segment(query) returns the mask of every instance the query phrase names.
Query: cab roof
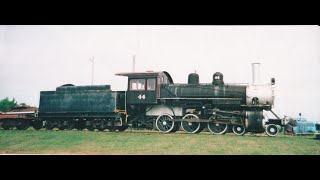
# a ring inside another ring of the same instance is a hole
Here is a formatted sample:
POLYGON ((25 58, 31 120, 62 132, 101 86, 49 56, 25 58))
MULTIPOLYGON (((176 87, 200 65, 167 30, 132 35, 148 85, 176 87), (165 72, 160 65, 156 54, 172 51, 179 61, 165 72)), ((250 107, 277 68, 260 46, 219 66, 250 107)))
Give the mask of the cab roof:
POLYGON ((126 76, 130 78, 133 77, 143 77, 158 76, 163 73, 164 74, 168 77, 169 83, 173 83, 173 81, 170 74, 168 72, 164 71, 156 71, 158 72, 152 71, 148 71, 144 72, 127 72, 117 73, 114 75, 121 76, 126 76))

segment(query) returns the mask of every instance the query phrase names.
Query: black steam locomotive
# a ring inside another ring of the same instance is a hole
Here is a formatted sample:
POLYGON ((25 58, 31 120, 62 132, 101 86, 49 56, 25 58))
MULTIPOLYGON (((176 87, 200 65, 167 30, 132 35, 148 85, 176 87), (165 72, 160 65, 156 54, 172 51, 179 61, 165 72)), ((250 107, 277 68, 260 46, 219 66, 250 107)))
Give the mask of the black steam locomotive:
MULTIPOLYGON (((223 74, 219 72, 213 74, 213 82, 208 84, 199 83, 199 78, 198 74, 194 73, 189 74, 188 80, 188 84, 175 84, 172 79, 169 73, 165 71, 157 72, 149 71, 145 72, 119 73, 115 75, 128 76, 128 87, 127 91, 112 91, 109 85, 91 86, 75 86, 71 84, 67 84, 56 88, 56 91, 41 91, 39 109, 31 123, 34 124, 34 128, 38 129, 43 127, 51 131, 54 127, 62 130, 75 128, 81 130, 86 128, 91 131, 97 129, 101 131, 107 129, 110 131, 123 131, 129 126, 136 128, 156 129, 164 133, 175 132, 179 130, 183 130, 187 133, 198 133, 204 130, 205 128, 214 134, 223 134, 231 131, 238 135, 242 135, 246 132, 251 132, 258 133, 265 132, 270 136, 275 136, 284 124, 282 119, 273 114, 278 118, 274 119, 264 119, 263 111, 271 111, 274 100, 273 88, 274 82, 273 78, 270 84, 262 84, 256 83, 254 78, 253 84, 225 84, 223 78, 223 74)), ((6 121, 2 123, 5 125, 6 121)))

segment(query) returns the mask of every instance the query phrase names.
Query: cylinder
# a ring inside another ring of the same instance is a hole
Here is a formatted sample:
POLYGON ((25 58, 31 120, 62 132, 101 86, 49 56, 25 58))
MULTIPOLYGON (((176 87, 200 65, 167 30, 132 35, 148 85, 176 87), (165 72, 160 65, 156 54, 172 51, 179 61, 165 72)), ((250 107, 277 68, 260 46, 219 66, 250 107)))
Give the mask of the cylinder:
POLYGON ((262 132, 264 131, 263 124, 263 111, 257 110, 255 111, 246 111, 246 115, 245 124, 246 129, 252 132, 262 132))
POLYGON ((188 80, 188 84, 199 84, 199 75, 195 73, 191 73, 190 75, 189 73, 188 80))
POLYGON ((252 84, 254 85, 258 85, 260 82, 260 63, 252 63, 252 84))

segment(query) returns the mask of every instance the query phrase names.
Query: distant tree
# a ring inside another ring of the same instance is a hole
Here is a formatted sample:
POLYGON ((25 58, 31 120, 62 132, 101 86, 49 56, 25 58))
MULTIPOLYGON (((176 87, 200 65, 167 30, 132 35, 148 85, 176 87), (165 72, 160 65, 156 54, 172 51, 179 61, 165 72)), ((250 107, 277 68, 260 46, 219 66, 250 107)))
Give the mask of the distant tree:
POLYGON ((18 106, 17 102, 14 98, 10 101, 8 97, 5 98, 1 100, 0 101, 0 111, 4 112, 5 111, 10 110, 8 109, 14 108, 18 106))

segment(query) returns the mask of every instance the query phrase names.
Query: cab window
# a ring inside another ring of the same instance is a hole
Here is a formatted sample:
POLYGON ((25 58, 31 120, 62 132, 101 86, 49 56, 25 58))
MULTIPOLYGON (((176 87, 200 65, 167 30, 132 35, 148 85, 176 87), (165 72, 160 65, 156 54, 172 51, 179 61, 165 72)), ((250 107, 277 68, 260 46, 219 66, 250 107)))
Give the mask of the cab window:
POLYGON ((147 90, 155 90, 155 86, 156 80, 154 79, 147 79, 147 90))
POLYGON ((131 79, 130 82, 130 90, 145 90, 145 79, 131 79))

